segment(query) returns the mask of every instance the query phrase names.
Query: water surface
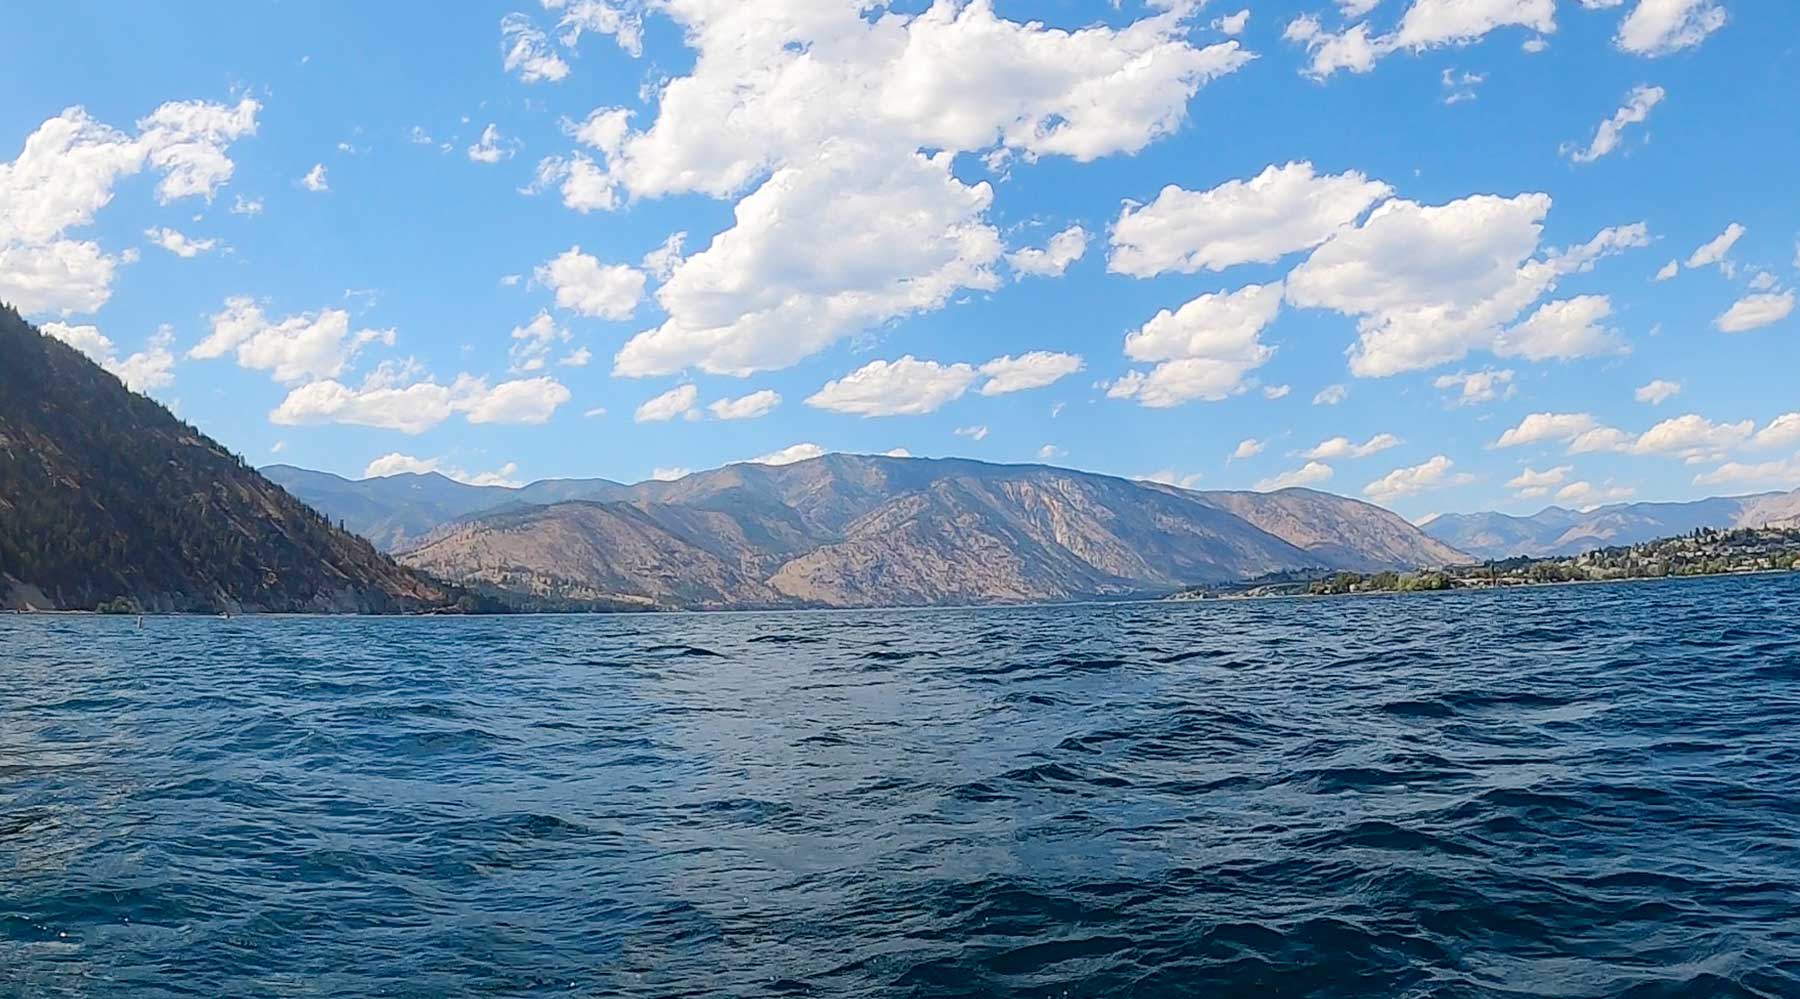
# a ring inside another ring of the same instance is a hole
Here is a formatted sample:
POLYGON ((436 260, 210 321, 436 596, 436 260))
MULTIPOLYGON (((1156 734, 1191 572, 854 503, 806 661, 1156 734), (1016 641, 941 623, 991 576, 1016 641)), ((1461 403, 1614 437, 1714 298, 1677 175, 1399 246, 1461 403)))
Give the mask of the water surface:
POLYGON ((1694 997, 1800 995, 1800 574, 1790 576, 1377 598, 982 610, 457 619, 202 618, 0 617, 0 996, 989 996, 1694 997))

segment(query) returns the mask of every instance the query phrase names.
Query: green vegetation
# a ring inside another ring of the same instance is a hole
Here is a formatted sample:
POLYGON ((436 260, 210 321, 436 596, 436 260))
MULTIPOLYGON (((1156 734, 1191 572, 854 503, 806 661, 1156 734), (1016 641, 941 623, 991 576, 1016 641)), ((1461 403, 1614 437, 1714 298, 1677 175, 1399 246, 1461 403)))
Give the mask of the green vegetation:
POLYGON ((1237 584, 1193 589, 1176 595, 1177 600, 1225 596, 1281 596, 1424 591, 1729 574, 1800 569, 1800 527, 1767 527, 1720 530, 1703 528, 1684 535, 1631 545, 1606 547, 1568 558, 1516 558, 1409 573, 1388 571, 1369 574, 1345 572, 1284 573, 1237 584))
MULTIPOLYGON (((29 326, 13 309, 0 305, 0 606, 12 594, 34 592, 11 603, 117 612, 255 610, 375 611, 456 610, 463 594, 392 562, 363 540, 347 534, 248 467, 241 459, 143 395, 137 395, 79 352, 29 326)), ((464 607, 481 605, 471 596, 464 607)))

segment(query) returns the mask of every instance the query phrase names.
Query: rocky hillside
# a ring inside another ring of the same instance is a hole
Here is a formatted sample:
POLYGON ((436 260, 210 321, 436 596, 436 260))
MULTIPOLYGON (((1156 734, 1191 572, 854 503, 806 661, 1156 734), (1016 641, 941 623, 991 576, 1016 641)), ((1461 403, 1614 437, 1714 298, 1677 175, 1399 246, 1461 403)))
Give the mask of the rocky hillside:
POLYGON ((1428 535, 1485 559, 1518 556, 1545 558, 1572 556, 1602 547, 1631 545, 1693 532, 1701 528, 1719 529, 1800 526, 1800 490, 1733 497, 1716 497, 1681 503, 1633 503, 1608 505, 1584 512, 1553 506, 1527 517, 1490 512, 1442 515, 1422 525, 1428 535))
POLYGON ((1304 489, 1264 495, 1203 493, 1050 467, 835 454, 786 466, 741 465, 626 488, 622 498, 535 506, 517 504, 452 525, 399 556, 403 562, 451 579, 538 595, 680 607, 846 606, 1016 602, 1165 593, 1187 586, 1305 568, 1415 567, 1453 562, 1461 556, 1384 509, 1304 489))
POLYGON ((387 558, 364 540, 337 528, 217 444, 145 396, 137 395, 79 352, 29 326, 15 311, 0 305, 0 606, 11 608, 213 611, 416 611, 452 606, 459 594, 387 558))

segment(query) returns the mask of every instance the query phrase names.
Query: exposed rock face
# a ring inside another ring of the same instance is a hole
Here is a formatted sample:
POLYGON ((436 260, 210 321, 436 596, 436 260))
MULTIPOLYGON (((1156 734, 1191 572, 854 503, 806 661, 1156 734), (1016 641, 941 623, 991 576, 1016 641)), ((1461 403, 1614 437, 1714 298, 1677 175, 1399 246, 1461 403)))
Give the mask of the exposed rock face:
POLYGON ((1631 545, 1691 532, 1699 528, 1779 527, 1800 524, 1800 490, 1733 497, 1717 497, 1682 503, 1635 503, 1610 505, 1583 512, 1553 506, 1527 517, 1488 512, 1443 515, 1422 526, 1428 535, 1483 558, 1572 556, 1601 547, 1631 545))
POLYGON ((850 606, 1018 602, 1164 593, 1188 586, 1301 568, 1413 568, 1462 560, 1462 556, 1381 508, 1303 489, 1270 495, 1202 493, 1043 466, 1008 466, 969 461, 830 455, 787 466, 736 465, 679 479, 627 487, 620 500, 509 507, 446 527, 402 555, 401 561, 447 578, 539 595, 681 607, 850 606))
POLYGON ((145 396, 135 394, 75 349, 40 333, 8 308, 0 307, 0 600, 10 609, 94 609, 105 603, 122 610, 380 612, 428 610, 450 605, 457 594, 376 551, 368 542, 337 528, 208 438, 145 396))

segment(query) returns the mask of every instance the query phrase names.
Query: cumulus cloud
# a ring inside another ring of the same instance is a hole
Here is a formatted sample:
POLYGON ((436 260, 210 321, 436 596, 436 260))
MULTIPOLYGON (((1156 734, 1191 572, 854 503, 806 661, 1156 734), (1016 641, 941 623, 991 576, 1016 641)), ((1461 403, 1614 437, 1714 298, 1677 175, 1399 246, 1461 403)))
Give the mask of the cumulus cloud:
POLYGON ((261 306, 245 295, 226 299, 223 310, 210 317, 211 332, 188 352, 192 359, 216 359, 232 353, 241 368, 269 371, 278 382, 288 383, 339 377, 366 346, 372 343, 394 344, 394 329, 351 329, 349 313, 342 309, 324 309, 317 312, 302 313, 275 320, 268 317, 261 306))
POLYGON ((1725 24, 1726 12, 1715 0, 1638 0, 1637 5, 1621 23, 1615 41, 1619 48, 1630 53, 1651 57, 1666 55, 1698 44, 1725 24))
POLYGON ((1502 356, 1521 356, 1529 360, 1568 359, 1621 351, 1624 345, 1619 335, 1602 324, 1612 313, 1610 299, 1603 295, 1585 295, 1565 300, 1549 302, 1539 308, 1526 320, 1502 333, 1493 345, 1493 352, 1502 356))
POLYGON ((1440 390, 1457 389, 1457 405, 1474 405, 1502 398, 1509 398, 1514 392, 1514 372, 1509 369, 1443 374, 1434 379, 1433 387, 1440 390))
POLYGON ((330 190, 325 167, 322 163, 315 163, 298 182, 299 186, 305 190, 315 193, 325 192, 330 190))
POLYGON ((1751 439, 1755 429, 1754 421, 1747 420, 1736 423, 1719 423, 1697 414, 1686 414, 1659 422, 1639 436, 1628 448, 1631 453, 1643 455, 1659 454, 1680 457, 1692 461, 1714 456, 1742 445, 1751 439))
POLYGON ((749 460, 748 463, 775 466, 787 465, 820 457, 826 453, 822 447, 814 443, 807 442, 793 445, 749 460))
POLYGON ((468 147, 466 151, 468 158, 472 161, 487 164, 494 164, 514 156, 520 145, 517 140, 505 139, 496 125, 490 122, 484 128, 476 142, 468 147))
POLYGON ((782 400, 781 396, 773 390, 764 389, 735 399, 721 399, 712 403, 707 407, 716 419, 726 421, 753 419, 766 415, 778 407, 782 400))
POLYGON ((1753 446, 1767 449, 1800 446, 1800 412, 1790 412, 1776 417, 1767 425, 1756 433, 1752 441, 1753 446))
POLYGON ((1454 462, 1446 456, 1439 454, 1419 465, 1394 469, 1386 475, 1369 483, 1363 493, 1377 502, 1389 502, 1417 494, 1424 491, 1464 485, 1474 481, 1473 474, 1453 472, 1454 462))
POLYGON ((1592 163, 1617 148, 1627 127, 1647 120, 1651 110, 1664 99, 1666 93, 1662 87, 1639 85, 1628 94, 1625 104, 1608 119, 1600 124, 1593 138, 1586 148, 1567 145, 1563 151, 1578 163, 1592 163))
POLYGON ((1599 487, 1590 482, 1584 480, 1567 483, 1556 492, 1556 499, 1560 502, 1572 504, 1583 510, 1588 510, 1605 503, 1620 501, 1635 496, 1635 489, 1628 486, 1616 485, 1610 480, 1599 487))
POLYGON ((1669 280, 1678 275, 1680 268, 1679 262, 1675 259, 1671 259, 1661 268, 1655 274, 1653 280, 1660 282, 1669 280))
POLYGON ((1325 387, 1315 394, 1312 400, 1312 405, 1337 406, 1349 398, 1349 388, 1342 384, 1334 384, 1325 387))
POLYGON ((1690 268, 1697 268, 1724 262, 1728 253, 1747 230, 1739 223, 1732 221, 1720 235, 1695 250, 1690 256, 1686 265, 1690 268))
POLYGON ((1044 248, 1024 248, 1008 253, 1006 259, 1013 270, 1020 275, 1051 277, 1059 276, 1084 255, 1089 239, 1088 233, 1079 225, 1073 225, 1053 235, 1044 248))
POLYGON ((985 439, 990 431, 986 425, 973 425, 956 428, 953 432, 956 436, 965 437, 978 442, 985 439))
POLYGON ((1125 353, 1135 361, 1160 362, 1147 374, 1135 370, 1111 384, 1107 395, 1116 398, 1133 398, 1146 407, 1163 408, 1198 399, 1217 401, 1248 388, 1247 376, 1271 357, 1275 350, 1260 341, 1261 332, 1276 318, 1281 306, 1281 286, 1273 284, 1246 286, 1238 291, 1203 294, 1174 311, 1164 309, 1125 339, 1125 353))
POLYGON ((1267 492, 1290 488, 1316 485, 1330 480, 1334 474, 1334 470, 1330 465, 1317 461, 1310 461, 1300 468, 1284 472, 1257 482, 1253 488, 1258 491, 1267 492))
POLYGON ((979 376, 975 368, 965 363, 943 364, 933 361, 921 361, 907 354, 896 361, 874 361, 840 378, 829 382, 805 401, 807 405, 834 412, 854 414, 866 417, 927 414, 962 396, 979 376))
POLYGON ((1324 441, 1302 454, 1304 458, 1334 460, 1366 457, 1402 444, 1400 437, 1390 433, 1378 433, 1362 444, 1358 444, 1343 436, 1334 437, 1324 441))
POLYGON ((1517 497, 1523 499, 1535 498, 1547 495, 1554 489, 1562 485, 1574 471, 1573 465, 1562 465, 1541 472, 1527 468, 1506 483, 1507 487, 1515 491, 1517 497))
POLYGON ((1680 382, 1662 379, 1656 379, 1637 388, 1633 394, 1636 401, 1651 405, 1659 405, 1681 392, 1683 386, 1680 382))
MULTIPOLYGON (((1000 18, 989 3, 935 3, 923 12, 865 11, 853 4, 755 5, 701 0, 659 8, 677 22, 694 56, 691 71, 660 86, 655 116, 640 127, 620 108, 599 108, 576 133, 591 151, 584 203, 609 205, 682 193, 738 199, 732 225, 677 265, 656 295, 668 318, 629 341, 614 361, 617 373, 630 376, 666 374, 688 368, 738 375, 788 366, 843 338, 896 318, 942 307, 960 292, 993 290, 1003 247, 987 216, 994 190, 985 182, 965 183, 950 171, 958 153, 1064 156, 1083 161, 1135 151, 1179 127, 1197 88, 1251 59, 1234 40, 1201 47, 1190 42, 1189 4, 1124 24, 1065 31, 1000 18)), ((567 199, 583 152, 549 164, 567 199)))
POLYGON ((440 458, 420 458, 398 452, 391 452, 373 460, 364 468, 363 479, 386 477, 403 474, 439 474, 458 482, 470 485, 516 488, 524 484, 515 478, 518 468, 516 463, 509 461, 496 470, 485 472, 471 472, 449 464, 440 458))
POLYGON ((94 325, 71 325, 59 322, 50 322, 40 325, 43 332, 74 347, 117 378, 130 390, 143 394, 172 383, 175 358, 169 348, 173 341, 173 330, 166 325, 159 328, 142 350, 122 358, 117 355, 114 343, 94 325))
POLYGON ((1722 332, 1729 333, 1745 332, 1781 321, 1793 312, 1795 301, 1795 294, 1792 290, 1778 293, 1761 293, 1748 295, 1735 302, 1727 311, 1716 318, 1713 325, 1722 332))
POLYGON ((979 389, 980 395, 991 396, 1045 387, 1082 370, 1083 362, 1081 357, 1073 354, 1043 351, 1032 351, 1017 357, 1005 356, 996 358, 981 365, 978 371, 989 379, 979 389))
POLYGON ((217 239, 193 239, 174 229, 165 227, 153 227, 145 231, 146 238, 152 243, 184 259, 190 259, 214 249, 218 244, 217 239))
POLYGON ((1434 207, 1394 198, 1378 206, 1360 226, 1343 230, 1321 246, 1287 277, 1287 300, 1300 307, 1329 309, 1358 318, 1358 341, 1349 354, 1352 373, 1365 377, 1380 377, 1454 361, 1479 348, 1530 356, 1572 356, 1580 350, 1614 349, 1613 342, 1591 326, 1572 326, 1572 319, 1593 316, 1603 298, 1595 295, 1545 312, 1542 322, 1508 332, 1505 327, 1554 286, 1559 276, 1591 269, 1599 258, 1647 243, 1648 231, 1642 224, 1605 229, 1586 244, 1540 254, 1540 234, 1552 200, 1544 194, 1524 194, 1509 198, 1481 194, 1434 207))
POLYGON ((1800 454, 1792 458, 1767 462, 1749 463, 1733 461, 1724 463, 1710 471, 1697 474, 1692 480, 1694 485, 1733 485, 1745 483, 1774 483, 1787 484, 1800 481, 1800 454))
POLYGON ((407 383, 412 372, 405 366, 384 364, 371 373, 357 389, 331 379, 310 382, 290 392, 269 418, 278 425, 345 424, 395 430, 416 436, 460 412, 469 423, 537 424, 546 422, 556 409, 571 397, 567 389, 555 380, 544 377, 503 382, 489 388, 485 380, 464 374, 448 387, 428 379, 407 383))
POLYGON ((698 389, 695 385, 689 384, 677 387, 656 396, 637 407, 634 417, 635 422, 641 423, 669 421, 681 416, 692 421, 700 416, 695 408, 698 400, 698 389))
POLYGON ((1492 445, 1500 449, 1548 442, 1569 442, 1600 428, 1600 423, 1589 413, 1555 413, 1541 412, 1529 414, 1516 426, 1505 431, 1492 445))
MULTIPOLYGON (((510 335, 514 342, 508 353, 514 371, 527 372, 541 370, 548 362, 551 353, 558 343, 567 343, 571 338, 570 331, 556 322, 548 312, 540 311, 530 322, 513 328, 510 335)), ((585 350, 564 359, 565 364, 578 356, 582 359, 575 366, 580 366, 586 362, 585 350)))
MULTIPOLYGON (((1367 23, 1359 22, 1339 32, 1326 31, 1316 17, 1306 14, 1289 23, 1283 37, 1305 47, 1311 58, 1304 72, 1320 80, 1342 70, 1366 74, 1381 59, 1400 50, 1418 52, 1446 46, 1470 44, 1499 29, 1519 26, 1545 35, 1555 33, 1554 0, 1414 0, 1392 33, 1373 34, 1367 23)), ((1376 5, 1368 0, 1352 0, 1344 5, 1345 17, 1360 17, 1376 5)))
POLYGON ((1251 458, 1263 452, 1266 448, 1266 442, 1255 438, 1246 438, 1238 443, 1231 456, 1232 460, 1243 460, 1251 458))
POLYGON ((0 164, 0 297, 27 314, 52 313, 64 316, 97 311, 109 300, 116 267, 137 252, 111 257, 95 241, 68 238, 67 231, 92 224, 99 210, 111 202, 119 181, 149 168, 161 174, 154 191, 161 204, 195 196, 210 202, 235 171, 227 150, 235 140, 255 134, 260 104, 246 97, 232 105, 198 101, 168 102, 136 122, 136 136, 96 121, 82 107, 72 107, 41 123, 27 138, 17 158, 0 164))
POLYGON ((562 11, 558 26, 562 32, 558 39, 569 48, 576 48, 582 35, 589 32, 611 36, 622 50, 634 57, 642 55, 642 16, 633 4, 616 0, 541 0, 544 9, 562 11))
POLYGON ((647 278, 643 272, 626 265, 601 263, 596 257, 582 252, 577 245, 534 269, 534 280, 554 292, 557 306, 587 317, 616 320, 629 318, 642 300, 647 278))
POLYGON ((1246 262, 1271 263, 1292 252, 1314 248, 1357 219, 1375 202, 1391 193, 1389 186, 1356 172, 1319 176, 1310 162, 1292 162, 1280 167, 1271 165, 1249 181, 1234 180, 1204 192, 1189 191, 1171 184, 1151 203, 1140 206, 1128 202, 1111 229, 1108 268, 1114 272, 1143 278, 1169 272, 1220 271, 1246 262))

